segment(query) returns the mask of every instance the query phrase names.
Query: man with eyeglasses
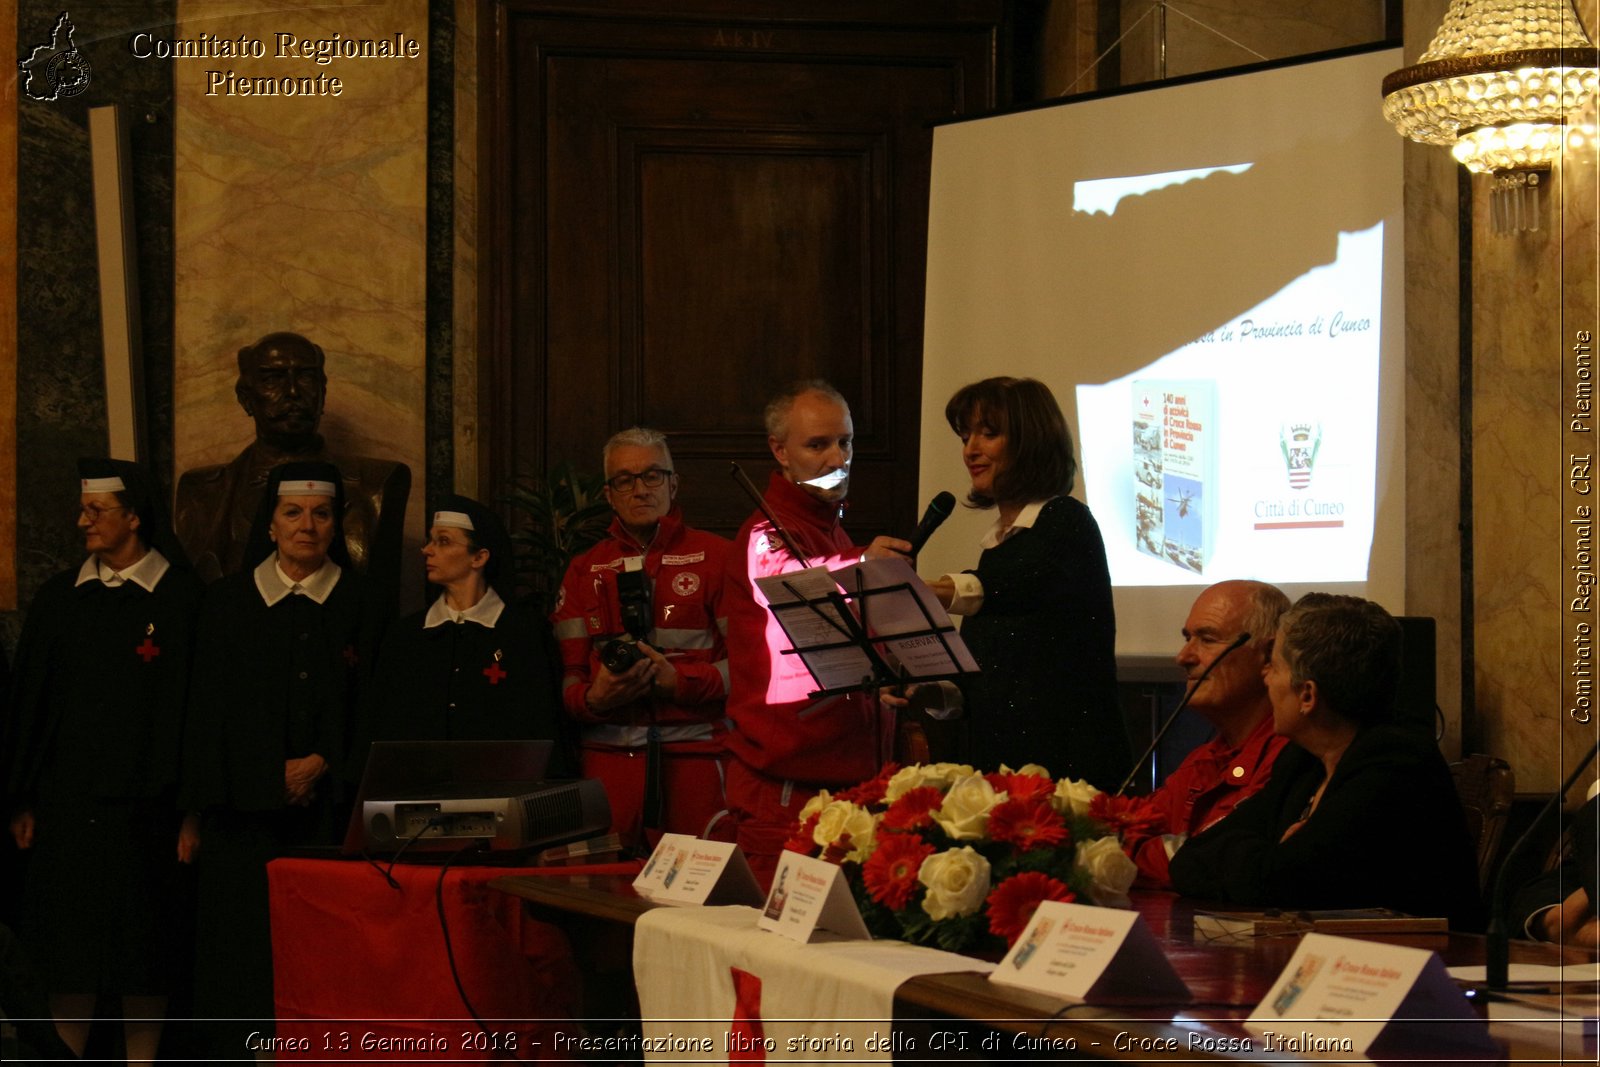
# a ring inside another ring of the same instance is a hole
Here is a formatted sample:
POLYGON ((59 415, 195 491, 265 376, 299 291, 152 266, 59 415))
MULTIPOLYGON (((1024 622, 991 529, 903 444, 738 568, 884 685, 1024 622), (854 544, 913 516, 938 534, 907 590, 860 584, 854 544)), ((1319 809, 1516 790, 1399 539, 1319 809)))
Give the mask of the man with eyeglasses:
POLYGON ((563 703, 567 714, 581 724, 582 774, 604 782, 612 807, 613 829, 632 845, 646 846, 663 831, 701 836, 724 805, 722 723, 727 684, 726 622, 720 605, 728 543, 724 538, 685 525, 675 499, 679 481, 663 434, 637 427, 616 433, 603 447, 604 493, 615 514, 605 539, 570 563, 552 619, 563 662, 563 703))

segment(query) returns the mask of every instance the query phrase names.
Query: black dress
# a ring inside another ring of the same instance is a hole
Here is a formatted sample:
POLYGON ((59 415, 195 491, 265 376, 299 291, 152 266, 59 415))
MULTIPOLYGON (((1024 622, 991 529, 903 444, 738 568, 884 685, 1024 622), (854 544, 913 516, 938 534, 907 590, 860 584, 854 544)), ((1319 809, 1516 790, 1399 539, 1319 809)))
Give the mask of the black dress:
POLYGON ((1447 917, 1455 928, 1477 928, 1482 920, 1474 853, 1449 770, 1433 741, 1403 726, 1385 725, 1364 728, 1341 757, 1313 814, 1295 834, 1283 841, 1282 834, 1299 819, 1326 774, 1321 760, 1293 743, 1278 756, 1269 784, 1217 825, 1183 844, 1169 865, 1174 887, 1186 896, 1255 907, 1302 908, 1386 907, 1412 914, 1447 917))
POLYGON ((111 588, 95 577, 80 585, 78 569, 59 574, 42 586, 32 604, 19 648, 8 750, 12 756, 9 790, 13 804, 33 810, 36 832, 24 895, 23 936, 45 987, 52 992, 150 996, 168 994, 183 946, 174 932, 182 924, 180 869, 176 857, 180 813, 175 796, 193 626, 203 587, 188 569, 169 567, 150 591, 129 580, 111 588))
POLYGON ((273 1000, 267 863, 293 845, 333 843, 340 832, 336 791, 366 641, 359 579, 346 568, 322 604, 306 596, 290 594, 268 606, 251 571, 222 578, 207 589, 196 652, 183 776, 183 799, 201 817, 195 1007, 197 1016, 249 1021, 271 1019, 273 1000), (285 761, 316 753, 330 765, 310 806, 288 806, 284 798, 285 761))
POLYGON ((961 632, 983 673, 963 683, 971 741, 970 760, 982 771, 1037 762, 1058 777, 1084 778, 1102 789, 1115 788, 1134 760, 1117 700, 1114 614, 1109 575, 1100 531, 1087 506, 1072 497, 1056 497, 1045 504, 1032 528, 1021 528, 982 555, 975 571, 985 590, 981 609, 964 620, 961 632))
POLYGON ((367 727, 363 732, 373 740, 455 740, 556 739, 560 725, 558 675, 552 660, 552 638, 546 621, 537 614, 508 603, 490 628, 474 621, 450 622, 424 628, 428 612, 420 612, 395 622, 383 642, 369 695, 365 695, 367 727))

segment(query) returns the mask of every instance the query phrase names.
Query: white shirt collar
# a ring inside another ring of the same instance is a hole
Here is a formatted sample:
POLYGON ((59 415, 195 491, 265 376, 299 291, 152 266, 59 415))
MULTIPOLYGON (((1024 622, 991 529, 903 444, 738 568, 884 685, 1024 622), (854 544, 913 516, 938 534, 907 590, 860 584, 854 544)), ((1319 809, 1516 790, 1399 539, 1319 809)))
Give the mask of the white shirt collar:
POLYGON ((75 585, 80 585, 97 579, 109 587, 115 588, 126 582, 132 582, 150 592, 154 592, 161 579, 170 567, 169 561, 157 549, 150 548, 137 562, 119 573, 104 563, 95 555, 90 555, 80 569, 75 585))
POLYGON ((1043 501, 1031 502, 1023 507, 1009 528, 1003 529, 999 517, 980 541, 980 547, 987 549, 993 548, 1021 529, 1031 528, 1036 522, 1044 506, 1049 503, 1048 499, 1043 501))
POLYGON ((339 580, 343 569, 329 558, 318 571, 297 583, 282 570, 277 553, 275 552, 260 563, 253 572, 256 586, 268 607, 273 606, 285 597, 296 591, 310 598, 319 605, 324 603, 339 580))
POLYGON ((423 628, 428 629, 452 622, 472 622, 492 630, 506 605, 493 588, 489 588, 477 603, 465 611, 456 611, 448 605, 446 594, 442 594, 434 600, 424 619, 423 628))

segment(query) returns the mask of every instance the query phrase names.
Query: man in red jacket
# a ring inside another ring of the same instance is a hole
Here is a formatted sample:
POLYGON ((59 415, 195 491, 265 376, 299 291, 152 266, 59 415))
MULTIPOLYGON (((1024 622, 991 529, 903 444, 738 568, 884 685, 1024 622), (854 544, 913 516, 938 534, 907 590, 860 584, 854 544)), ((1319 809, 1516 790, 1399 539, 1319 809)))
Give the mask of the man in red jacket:
POLYGON ((614 435, 604 447, 605 494, 615 514, 606 539, 570 562, 552 620, 563 661, 563 704, 568 715, 582 724, 582 773, 605 783, 612 810, 613 829, 637 846, 665 831, 700 836, 725 805, 723 790, 723 704, 728 687, 722 588, 729 543, 724 538, 686 526, 674 501, 679 481, 663 434, 635 427, 614 435))
POLYGON ((1274 586, 1254 581, 1223 581, 1204 590, 1194 603, 1183 628, 1184 643, 1176 658, 1187 673, 1190 686, 1242 632, 1251 634, 1250 642, 1228 654, 1194 692, 1189 705, 1217 728, 1216 736, 1193 750, 1145 801, 1145 811, 1161 816, 1154 833, 1129 833, 1122 842, 1140 870, 1139 885, 1171 888, 1167 862, 1186 839, 1226 817, 1238 803, 1261 789, 1270 777, 1272 765, 1287 740, 1274 734, 1272 708, 1262 676, 1280 616, 1289 608, 1289 599, 1274 586))
POLYGON ((840 526, 853 446, 853 425, 848 404, 828 383, 814 380, 794 384, 768 404, 765 414, 768 445, 781 470, 772 474, 763 501, 797 544, 787 545, 758 509, 742 526, 729 557, 725 584, 731 673, 728 712, 734 726, 725 741, 730 752, 728 799, 738 843, 760 880, 769 881, 801 807, 821 788, 852 784, 872 777, 891 754, 893 715, 865 691, 814 700, 807 695, 817 687, 798 656, 782 654, 792 645, 769 610, 754 580, 811 566, 839 567, 867 558, 909 555, 909 542, 882 536, 859 548, 840 526))

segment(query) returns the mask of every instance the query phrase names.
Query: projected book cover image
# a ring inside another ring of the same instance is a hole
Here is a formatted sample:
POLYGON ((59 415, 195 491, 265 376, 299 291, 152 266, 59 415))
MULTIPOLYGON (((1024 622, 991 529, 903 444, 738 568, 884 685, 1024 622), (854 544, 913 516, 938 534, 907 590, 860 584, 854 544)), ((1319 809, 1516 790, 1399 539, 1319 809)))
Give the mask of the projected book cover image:
POLYGON ((1215 382, 1204 380, 1143 379, 1132 383, 1133 462, 1135 505, 1135 544, 1140 552, 1196 574, 1203 574, 1209 557, 1215 553, 1216 525, 1211 501, 1217 489, 1214 438, 1215 382))

